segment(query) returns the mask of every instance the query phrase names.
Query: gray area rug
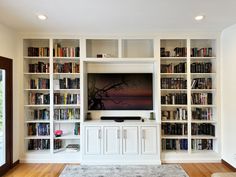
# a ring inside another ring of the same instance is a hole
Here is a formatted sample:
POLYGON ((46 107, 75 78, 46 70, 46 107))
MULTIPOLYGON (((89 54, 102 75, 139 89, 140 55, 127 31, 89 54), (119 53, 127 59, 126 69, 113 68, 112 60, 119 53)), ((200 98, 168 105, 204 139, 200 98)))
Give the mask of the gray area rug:
POLYGON ((181 166, 176 164, 167 164, 165 165, 113 165, 67 165, 64 169, 59 177, 188 177, 188 176, 181 166))

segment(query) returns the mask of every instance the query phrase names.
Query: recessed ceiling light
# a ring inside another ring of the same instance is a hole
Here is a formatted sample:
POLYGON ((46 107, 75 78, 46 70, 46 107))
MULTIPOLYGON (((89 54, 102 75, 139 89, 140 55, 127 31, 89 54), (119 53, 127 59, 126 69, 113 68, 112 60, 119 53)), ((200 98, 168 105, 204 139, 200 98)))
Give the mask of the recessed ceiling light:
POLYGON ((195 17, 196 22, 197 21, 200 21, 204 19, 206 17, 203 15, 199 15, 195 17))
POLYGON ((46 20, 47 18, 48 17, 42 14, 38 14, 37 16, 39 20, 46 20))

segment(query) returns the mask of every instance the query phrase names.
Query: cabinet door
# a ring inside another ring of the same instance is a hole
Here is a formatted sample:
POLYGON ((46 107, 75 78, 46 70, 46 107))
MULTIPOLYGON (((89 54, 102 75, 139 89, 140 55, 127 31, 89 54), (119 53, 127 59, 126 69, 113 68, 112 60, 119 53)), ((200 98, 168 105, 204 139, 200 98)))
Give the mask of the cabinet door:
POLYGON ((101 127, 97 126, 87 126, 86 128, 85 126, 85 131, 86 131, 85 135, 86 145, 85 153, 91 155, 97 155, 101 154, 101 140, 102 136, 101 127))
POLYGON ((115 155, 120 153, 120 128, 118 127, 110 126, 106 126, 108 127, 104 127, 104 154, 109 155, 113 155, 113 154, 115 155))
POLYGON ((128 154, 126 155, 133 154, 138 154, 138 127, 128 126, 124 126, 122 130, 123 140, 123 154, 128 154))
POLYGON ((141 153, 144 154, 156 154, 157 152, 157 128, 154 126, 145 126, 141 127, 141 153))

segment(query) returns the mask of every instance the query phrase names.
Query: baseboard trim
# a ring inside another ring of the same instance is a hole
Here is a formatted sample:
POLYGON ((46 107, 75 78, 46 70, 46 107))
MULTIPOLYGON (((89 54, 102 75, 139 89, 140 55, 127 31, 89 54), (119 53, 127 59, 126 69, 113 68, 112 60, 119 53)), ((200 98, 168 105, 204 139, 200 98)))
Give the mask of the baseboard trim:
POLYGON ((221 159, 221 161, 223 164, 229 168, 234 172, 236 172, 236 168, 235 168, 227 162, 225 160, 221 159))
POLYGON ((20 162, 20 160, 15 161, 13 164, 12 162, 11 168, 13 168, 19 164, 20 162))

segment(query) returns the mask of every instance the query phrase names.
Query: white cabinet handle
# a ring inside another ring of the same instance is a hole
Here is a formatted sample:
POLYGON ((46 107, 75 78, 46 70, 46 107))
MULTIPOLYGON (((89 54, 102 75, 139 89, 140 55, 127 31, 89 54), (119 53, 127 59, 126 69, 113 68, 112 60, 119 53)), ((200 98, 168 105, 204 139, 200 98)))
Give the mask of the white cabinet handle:
POLYGON ((126 139, 127 139, 127 130, 125 128, 123 131, 123 138, 126 139))
POLYGON ((98 132, 98 139, 101 139, 101 129, 99 129, 98 132))
POLYGON ((145 130, 142 130, 142 139, 145 139, 145 130))
POLYGON ((120 139, 120 130, 118 128, 117 133, 117 139, 120 139))

